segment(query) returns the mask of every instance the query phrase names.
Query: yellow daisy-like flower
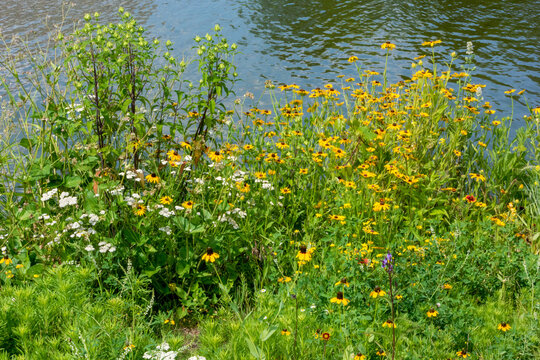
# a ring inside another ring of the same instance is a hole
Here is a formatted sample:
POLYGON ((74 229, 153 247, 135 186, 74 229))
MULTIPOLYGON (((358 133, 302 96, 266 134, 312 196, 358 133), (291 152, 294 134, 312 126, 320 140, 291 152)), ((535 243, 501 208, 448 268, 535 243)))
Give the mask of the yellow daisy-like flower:
POLYGON ((186 209, 192 209, 194 205, 195 204, 191 201, 186 201, 181 204, 182 207, 186 209))
POLYGON ((347 278, 343 277, 345 278, 343 278, 339 281, 335 283, 335 286, 343 285, 344 286, 349 287, 350 285, 348 281, 347 282, 347 278))
POLYGON ((429 46, 433 47, 433 46, 442 42, 441 40, 436 40, 434 41, 426 41, 422 43, 422 46, 429 46))
POLYGON ((438 311, 432 308, 429 311, 428 309, 427 316, 428 318, 435 317, 439 314, 438 311))
POLYGON ((306 245, 301 245, 298 254, 296 255, 296 259, 297 257, 299 261, 307 262, 311 260, 312 256, 312 252, 314 251, 314 248, 310 248, 308 252, 308 250, 306 245))
POLYGON ((160 198, 160 203, 166 205, 171 204, 173 200, 170 196, 164 196, 160 198))
POLYGON ((391 50, 395 49, 396 45, 391 43, 390 41, 387 41, 381 45, 381 49, 384 49, 391 50))
POLYGON ((210 247, 208 247, 205 253, 202 257, 202 261, 203 260, 206 262, 213 262, 220 257, 218 253, 214 252, 212 248, 210 247))
POLYGON ((277 148, 281 149, 285 149, 289 147, 289 145, 282 141, 279 142, 275 144, 277 148))
POLYGON ((258 179, 265 179, 266 177, 266 173, 264 172, 255 172, 255 177, 258 179))
POLYGON ((366 356, 361 353, 357 353, 354 358, 353 360, 365 360, 366 358, 366 356))
POLYGON ((146 207, 144 205, 140 204, 139 204, 134 207, 134 211, 135 215, 139 216, 143 216, 146 212, 146 207))
POLYGON ((0 260, 0 264, 4 263, 5 265, 9 265, 13 263, 12 259, 11 259, 6 256, 5 256, 1 259, 0 260))
POLYGON ((283 188, 279 191, 283 194, 290 194, 291 192, 290 188, 286 187, 283 188))
POLYGON ((386 356, 386 354, 384 350, 380 349, 378 351, 377 349, 376 355, 383 357, 381 356, 386 356))
POLYGON ((348 61, 349 63, 353 63, 357 61, 358 61, 358 57, 354 56, 350 56, 352 57, 349 57, 348 61))
POLYGON ((504 322, 503 322, 499 324, 497 328, 499 330, 505 332, 511 329, 511 327, 508 323, 504 322))
POLYGON ((333 303, 341 304, 344 306, 348 305, 350 301, 349 299, 344 298, 344 296, 343 292, 338 292, 336 296, 336 297, 330 299, 330 302, 333 303))
POLYGON ((169 161, 176 162, 180 161, 181 160, 181 156, 179 154, 176 150, 169 150, 171 151, 167 152, 167 155, 169 159, 169 161))
POLYGON ((382 327, 395 328, 396 328, 396 327, 395 323, 391 320, 390 319, 386 321, 382 324, 382 327))
POLYGON ((209 158, 214 162, 217 163, 221 162, 223 159, 223 155, 218 151, 212 151, 208 153, 209 158))
POLYGON ((381 297, 386 295, 386 292, 379 287, 375 287, 373 291, 370 293, 370 297, 374 298, 381 297))
POLYGON ((250 185, 246 183, 238 182, 236 183, 236 187, 240 192, 244 193, 248 193, 250 190, 250 185))
POLYGON ((278 278, 278 282, 282 283, 286 283, 292 281, 292 278, 287 276, 283 277, 278 278))
POLYGON ((443 286, 444 291, 445 290, 449 290, 452 289, 452 285, 451 285, 447 283, 446 282, 443 286))
POLYGON ((470 356, 470 354, 465 350, 461 350, 456 353, 458 357, 462 358, 466 358, 470 356))
POLYGON ((299 174, 308 174, 308 169, 306 168, 302 168, 299 170, 299 174))
POLYGON ((284 329, 281 331, 281 335, 288 336, 292 335, 291 334, 291 332, 286 329, 284 329))
POLYGON ((253 149, 254 147, 254 146, 250 144, 247 144, 243 146, 244 150, 248 151, 253 149))
POLYGON ((150 183, 159 183, 160 180, 158 176, 154 173, 153 173, 146 176, 146 180, 150 183))

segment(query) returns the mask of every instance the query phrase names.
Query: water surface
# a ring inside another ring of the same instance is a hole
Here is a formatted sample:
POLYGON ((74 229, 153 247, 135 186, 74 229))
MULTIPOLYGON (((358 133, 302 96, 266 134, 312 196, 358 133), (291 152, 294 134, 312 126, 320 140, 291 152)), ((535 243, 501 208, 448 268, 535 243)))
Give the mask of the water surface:
MULTIPOLYGON (((296 83, 307 89, 335 81, 338 74, 355 75, 345 59, 352 55, 358 56, 363 67, 381 71, 384 66, 384 51, 380 49, 380 43, 390 41, 398 45, 389 62, 391 81, 412 75, 411 62, 416 55, 428 53, 421 45, 423 41, 440 39, 443 43, 435 48, 441 60, 449 60, 451 51, 456 51, 461 59, 465 56, 466 42, 472 41, 475 48, 476 81, 485 84, 484 97, 505 115, 509 115, 510 101, 502 92, 511 88, 525 89, 530 105, 537 107, 540 103, 540 6, 540 1, 506 0, 404 1, 312 0, 308 1, 276 0, 185 0, 181 1, 145 0, 120 1, 106 0, 81 0, 63 8, 60 0, 1 0, 0 5, 0 26, 5 36, 25 36, 37 43, 44 43, 51 25, 60 22, 64 13, 68 24, 81 19, 85 13, 101 12, 103 22, 114 21, 119 6, 125 7, 156 37, 172 40, 175 44, 176 57, 192 56, 193 37, 211 32, 214 24, 219 22, 226 37, 232 42, 238 43, 241 53, 236 60, 242 81, 236 87, 237 96, 249 91, 257 95, 262 92, 265 80, 270 79, 278 83, 296 83)), ((516 117, 527 113, 523 106, 519 106, 516 117)))

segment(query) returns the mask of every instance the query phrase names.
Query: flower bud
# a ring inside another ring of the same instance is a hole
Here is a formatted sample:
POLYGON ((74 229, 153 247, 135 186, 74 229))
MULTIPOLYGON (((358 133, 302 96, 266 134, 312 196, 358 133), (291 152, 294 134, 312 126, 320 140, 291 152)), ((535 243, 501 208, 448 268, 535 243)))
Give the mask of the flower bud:
POLYGON ((212 40, 212 36, 208 34, 207 33, 205 37, 207 41, 211 41, 212 40))
POLYGON ((216 24, 214 28, 215 31, 218 32, 222 29, 221 28, 219 24, 216 24))
POLYGON ((201 38, 198 36, 197 35, 194 39, 196 43, 197 41, 197 43, 201 41, 201 38))
POLYGON ((166 45, 168 47, 172 46, 172 42, 169 40, 167 40, 166 45))
POLYGON ((236 50, 237 48, 236 42, 235 44, 234 42, 231 46, 232 51, 233 50, 236 50))
POLYGON ((86 21, 90 21, 91 19, 91 18, 90 14, 85 14, 84 19, 86 21))

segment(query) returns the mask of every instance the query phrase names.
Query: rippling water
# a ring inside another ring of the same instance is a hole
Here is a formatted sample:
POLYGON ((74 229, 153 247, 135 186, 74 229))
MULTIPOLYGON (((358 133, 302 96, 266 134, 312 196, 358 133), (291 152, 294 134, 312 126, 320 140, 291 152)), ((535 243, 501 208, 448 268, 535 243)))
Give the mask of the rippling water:
MULTIPOLYGON (((525 89, 530 105, 537 106, 540 100, 540 2, 511 0, 397 1, 320 0, 302 1, 280 0, 187 0, 181 1, 165 0, 99 1, 82 0, 76 2, 67 13, 66 23, 71 23, 82 18, 85 13, 101 12, 103 21, 113 21, 118 7, 123 6, 134 14, 139 21, 150 29, 151 35, 175 41, 177 56, 190 55, 194 36, 211 32, 213 25, 219 22, 227 39, 238 43, 242 54, 236 59, 242 81, 236 90, 239 95, 248 90, 256 94, 261 93, 267 78, 280 83, 296 83, 308 89, 333 80, 339 74, 354 75, 346 60, 351 55, 358 55, 364 68, 381 71, 384 66, 384 53, 379 44, 388 40, 398 45, 389 63, 391 80, 411 75, 410 63, 413 57, 428 51, 419 44, 426 40, 442 40, 436 51, 442 59, 449 60, 452 50, 464 57, 467 41, 473 41, 475 48, 476 80, 487 85, 483 96, 508 116, 510 101, 502 93, 510 88, 525 89)), ((0 25, 5 35, 26 35, 34 42, 44 42, 48 27, 44 23, 54 24, 62 19, 62 2, 57 0, 0 0, 0 25)), ((516 114, 523 115, 526 111, 522 105, 516 114)))

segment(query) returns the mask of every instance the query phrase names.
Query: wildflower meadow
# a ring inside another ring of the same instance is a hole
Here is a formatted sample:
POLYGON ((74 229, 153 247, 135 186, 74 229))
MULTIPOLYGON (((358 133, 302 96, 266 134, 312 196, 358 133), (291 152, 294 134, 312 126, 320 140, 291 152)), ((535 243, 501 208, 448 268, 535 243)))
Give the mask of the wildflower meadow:
MULTIPOLYGON (((264 94, 235 94, 235 83, 242 75, 233 60, 241 49, 227 41, 218 25, 193 41, 193 58, 177 58, 171 41, 152 39, 127 11, 120 9, 117 23, 102 25, 99 14, 85 16, 83 24, 72 31, 56 31, 48 49, 24 48, 28 55, 20 56, 20 45, 5 41, 1 52, 0 169, 0 359, 345 359, 540 359, 540 107, 528 103, 526 90, 507 89, 507 116, 500 116, 483 96, 483 85, 474 76, 474 44, 449 54, 438 52, 438 40, 426 40, 418 57, 412 59, 410 76, 392 79, 385 68, 367 69, 360 66, 361 53, 341 59, 358 75, 339 77, 314 89, 266 81, 264 94), (527 106, 528 116, 514 118, 514 106, 527 106)), ((374 45, 388 61, 397 46, 390 41, 374 45)))

